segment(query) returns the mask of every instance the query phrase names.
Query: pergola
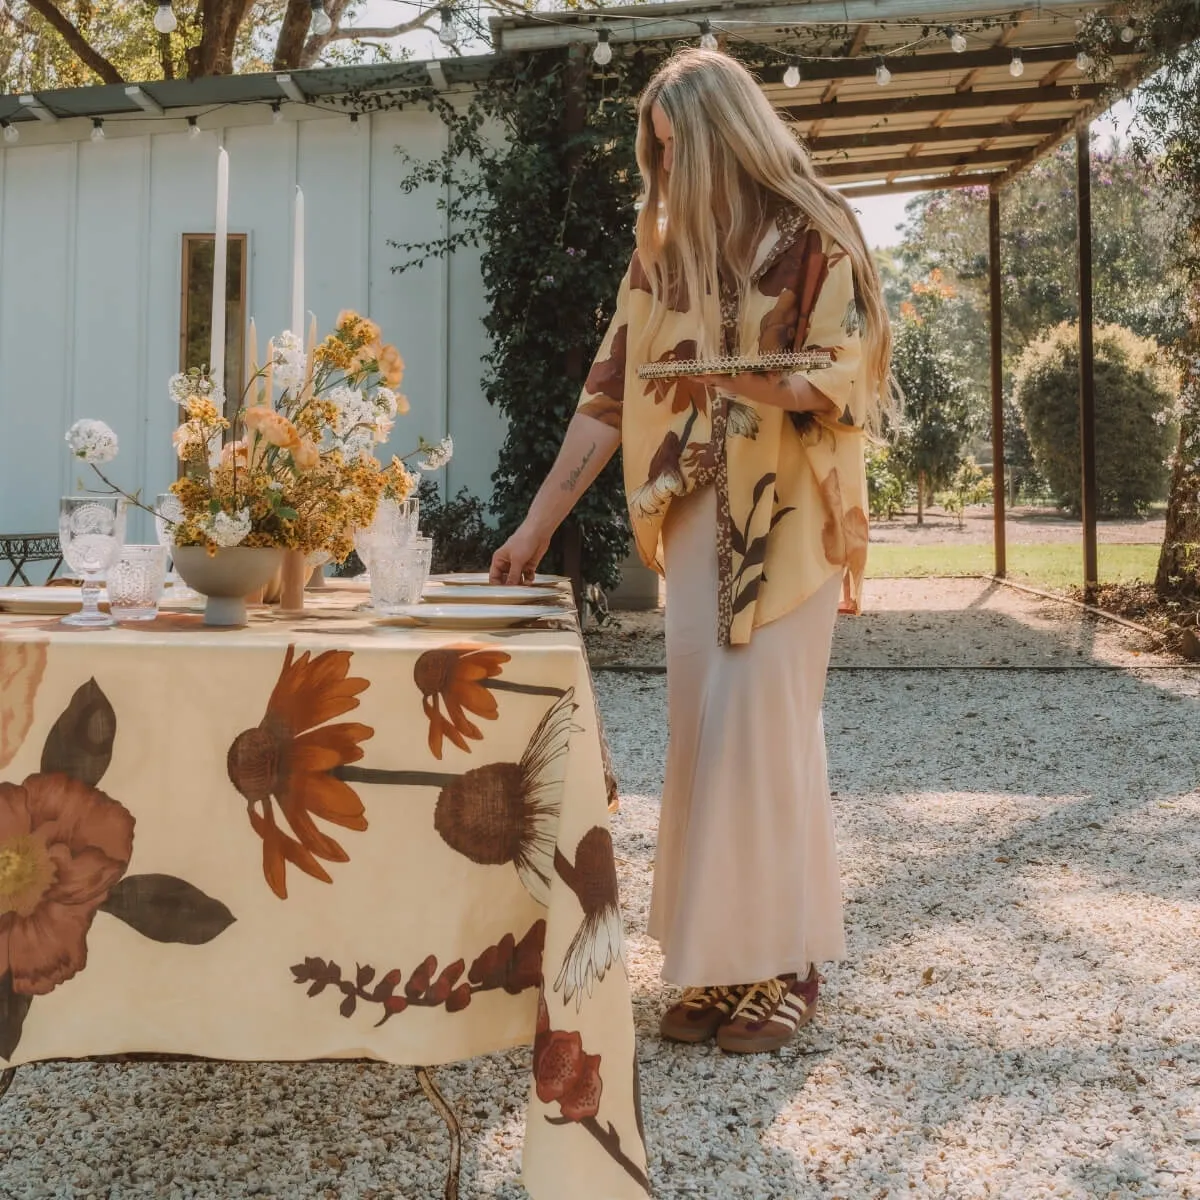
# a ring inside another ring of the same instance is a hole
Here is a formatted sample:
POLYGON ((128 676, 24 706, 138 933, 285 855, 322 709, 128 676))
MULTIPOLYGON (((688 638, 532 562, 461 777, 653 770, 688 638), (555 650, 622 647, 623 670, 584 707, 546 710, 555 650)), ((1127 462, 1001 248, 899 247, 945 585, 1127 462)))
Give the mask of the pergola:
POLYGON ((749 43, 779 61, 759 72, 765 94, 796 122, 825 178, 848 198, 962 187, 987 187, 989 198, 991 373, 995 575, 1006 576, 1000 229, 1003 187, 1069 137, 1077 139, 1077 174, 1083 559, 1085 592, 1097 586, 1096 492, 1089 122, 1111 102, 1112 86, 1133 87, 1145 67, 1135 39, 1112 44, 1112 78, 1103 83, 1092 80, 1087 60, 1080 60, 1079 23, 1088 13, 1108 14, 1119 31, 1125 24, 1122 7, 1071 2, 1045 7, 1039 3, 1000 5, 993 0, 814 0, 810 3, 673 3, 495 19, 491 27, 497 51, 515 52, 572 44, 592 45, 604 35, 611 44, 693 40, 707 32, 732 46, 749 43))

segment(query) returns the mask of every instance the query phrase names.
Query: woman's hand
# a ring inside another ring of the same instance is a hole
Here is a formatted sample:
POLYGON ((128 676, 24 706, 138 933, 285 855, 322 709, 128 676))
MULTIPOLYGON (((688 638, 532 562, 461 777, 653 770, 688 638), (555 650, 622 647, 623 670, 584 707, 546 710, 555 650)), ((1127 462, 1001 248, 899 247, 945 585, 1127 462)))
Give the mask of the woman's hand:
POLYGON ((549 548, 550 536, 542 533, 527 520, 514 533, 495 553, 492 560, 489 579, 492 584, 507 584, 512 585, 531 582, 535 575, 537 567, 549 548))
POLYGON ((696 380, 724 392, 750 400, 754 403, 796 412, 810 412, 818 414, 835 414, 837 410, 833 402, 827 397, 802 374, 789 374, 778 372, 743 372, 736 375, 712 374, 694 376, 696 380))

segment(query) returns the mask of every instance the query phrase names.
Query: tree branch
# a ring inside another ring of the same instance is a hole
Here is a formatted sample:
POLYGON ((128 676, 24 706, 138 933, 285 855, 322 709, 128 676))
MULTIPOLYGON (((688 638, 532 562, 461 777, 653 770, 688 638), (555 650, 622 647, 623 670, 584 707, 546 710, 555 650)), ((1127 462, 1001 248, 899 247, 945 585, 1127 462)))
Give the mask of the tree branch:
POLYGON ((385 39, 401 35, 427 26, 430 20, 437 15, 437 10, 428 10, 417 17, 390 27, 349 27, 335 30, 320 39, 323 44, 339 40, 370 39, 385 39))
POLYGON ((63 15, 51 0, 27 0, 28 5, 59 33, 68 46, 83 63, 107 84, 119 84, 125 81, 118 68, 91 46, 75 25, 63 15))

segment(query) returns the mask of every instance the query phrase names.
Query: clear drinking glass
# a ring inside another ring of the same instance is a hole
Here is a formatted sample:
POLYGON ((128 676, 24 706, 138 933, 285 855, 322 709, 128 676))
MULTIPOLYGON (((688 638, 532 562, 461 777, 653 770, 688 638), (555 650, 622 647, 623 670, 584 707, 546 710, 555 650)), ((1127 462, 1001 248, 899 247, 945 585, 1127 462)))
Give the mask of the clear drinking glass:
POLYGON ((401 502, 385 498, 380 500, 373 523, 364 529, 358 530, 355 535, 355 547, 365 566, 370 570, 372 560, 376 555, 389 553, 392 549, 404 546, 416 536, 419 513, 419 502, 414 498, 401 502))
MULTIPOLYGON (((155 506, 155 521, 156 537, 159 545, 165 547, 169 553, 174 547, 173 525, 183 518, 182 503, 174 493, 169 492, 157 495, 155 506)), ((184 600, 197 598, 199 594, 185 584, 176 571, 172 557, 166 577, 172 588, 172 596, 177 599, 184 600)))
POLYGON ((369 579, 372 606, 376 611, 386 614, 394 613, 420 601, 424 581, 414 569, 415 548, 410 545, 376 550, 370 562, 369 579))
POLYGON ((163 545, 125 545, 117 561, 107 572, 106 583, 111 615, 118 621, 142 621, 154 619, 158 613, 158 607, 165 584, 167 550, 163 545))
POLYGON ((414 603, 421 601, 431 571, 433 546, 431 537, 415 536, 409 546, 409 565, 415 594, 414 603))
POLYGON ((100 582, 119 556, 125 535, 126 503, 124 497, 84 495, 65 497, 60 500, 59 537, 64 560, 83 580, 81 610, 61 619, 68 625, 96 627, 108 626, 115 623, 112 617, 99 611, 100 582))

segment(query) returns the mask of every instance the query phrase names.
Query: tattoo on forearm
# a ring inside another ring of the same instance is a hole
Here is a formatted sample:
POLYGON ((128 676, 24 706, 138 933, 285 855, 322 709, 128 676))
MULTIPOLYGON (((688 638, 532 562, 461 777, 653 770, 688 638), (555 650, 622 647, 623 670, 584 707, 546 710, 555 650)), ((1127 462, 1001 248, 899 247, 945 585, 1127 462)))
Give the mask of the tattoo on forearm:
POLYGON ((581 463, 570 472, 566 481, 561 484, 561 489, 566 493, 574 490, 588 463, 594 455, 597 446, 593 443, 582 459, 581 463))

